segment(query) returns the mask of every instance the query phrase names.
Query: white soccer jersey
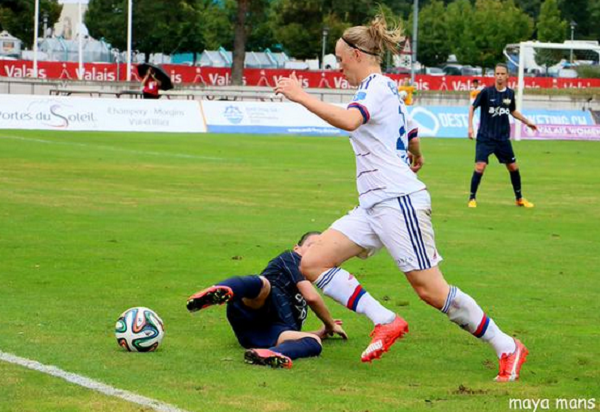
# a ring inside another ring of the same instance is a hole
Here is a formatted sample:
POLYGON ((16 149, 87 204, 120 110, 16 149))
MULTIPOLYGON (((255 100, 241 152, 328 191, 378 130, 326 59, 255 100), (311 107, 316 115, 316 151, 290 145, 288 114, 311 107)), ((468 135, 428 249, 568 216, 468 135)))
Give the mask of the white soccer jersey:
POLYGON ((408 152, 408 134, 414 130, 405 105, 399 95, 397 86, 391 79, 380 74, 372 74, 362 81, 347 109, 359 110, 363 117, 363 124, 350 134, 350 140, 356 156, 356 172, 360 206, 367 209, 380 202, 389 199, 410 194, 427 188, 409 167, 408 152))

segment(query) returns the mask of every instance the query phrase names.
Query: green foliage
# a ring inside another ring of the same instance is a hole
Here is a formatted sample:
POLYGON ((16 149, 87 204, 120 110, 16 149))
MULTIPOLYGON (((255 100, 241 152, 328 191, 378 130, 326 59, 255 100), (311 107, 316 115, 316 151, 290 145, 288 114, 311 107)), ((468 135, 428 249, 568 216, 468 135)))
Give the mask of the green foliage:
MULTIPOLYGON (((590 20, 596 23, 600 21, 600 0, 590 0, 588 13, 590 20)), ((600 40, 600 24, 591 24, 590 31, 587 37, 596 40, 600 40)))
MULTIPOLYGON (((564 22, 576 21, 575 38, 600 39, 600 25, 594 23, 600 20, 600 0, 566 1, 562 0, 420 0, 419 60, 426 65, 436 65, 444 62, 449 54, 455 54, 460 62, 465 64, 490 66, 503 59, 502 52, 506 44, 531 39, 534 25, 538 32, 537 40, 550 39, 561 42, 569 35, 565 31, 564 22), (556 15, 557 5, 564 18, 556 15)), ((244 28, 247 36, 245 50, 259 51, 269 48, 275 51, 284 51, 295 58, 315 58, 321 55, 323 26, 329 27, 326 50, 333 53, 336 41, 348 26, 366 24, 378 11, 385 10, 389 16, 408 20, 405 30, 409 36, 412 30, 411 20, 413 0, 250 0, 244 28)), ((134 5, 134 48, 144 52, 201 52, 205 49, 217 49, 220 45, 232 51, 238 0, 135 0, 134 5)), ((97 38, 103 37, 117 48, 124 49, 126 45, 126 0, 90 0, 86 21, 91 35, 97 38)), ((33 2, 28 0, 4 0, 0 5, 0 26, 28 43, 32 37, 32 24, 33 2)), ((42 10, 50 10, 50 24, 58 18, 60 7, 55 0, 42 0, 42 10)))
POLYGON ((562 18, 561 12, 559 9, 557 0, 545 0, 541 7, 541 10, 537 24, 537 39, 541 42, 558 42, 562 43, 566 39, 568 23, 562 18))
MULTIPOLYGON (((220 46, 228 50, 233 50, 233 37, 235 13, 237 5, 235 0, 225 0, 219 5, 213 1, 209 0, 204 8, 202 13, 201 36, 205 44, 205 49, 210 50, 217 50, 220 46)), ((201 52, 204 50, 200 48, 195 50, 201 52)))
POLYGON ((477 36, 473 26, 474 9, 469 0, 458 0, 448 5, 445 13, 448 29, 447 37, 451 53, 456 55, 458 61, 470 64, 477 64, 478 51, 475 40, 477 36))
POLYGON ((582 78, 600 78, 600 67, 598 66, 578 66, 574 68, 577 72, 579 77, 582 78))
MULTIPOLYGON (((537 24, 537 37, 540 42, 546 42, 561 43, 564 41, 567 31, 567 22, 562 19, 557 0, 545 0, 541 7, 541 10, 537 24)), ((535 59, 537 64, 541 66, 548 67, 557 64, 561 59, 563 55, 563 50, 541 49, 537 49, 535 59)))
POLYGON ((193 52, 200 53, 205 50, 216 50, 221 46, 226 47, 230 47, 233 35, 233 29, 230 23, 230 15, 232 8, 230 1, 224 5, 220 5, 211 0, 195 0, 189 3, 182 3, 184 19, 181 23, 181 33, 179 36, 180 42, 175 52, 193 52))
MULTIPOLYGON (((147 54, 161 52, 169 54, 177 52, 201 52, 207 48, 215 48, 231 38, 232 31, 227 8, 221 4, 208 0, 182 0, 175 2, 168 0, 135 0, 133 4, 133 48, 147 54)), ((97 38, 103 38, 114 46, 122 50, 126 50, 127 10, 127 0, 91 0, 85 20, 91 35, 97 38)))
POLYGON ((560 8, 567 21, 573 21, 577 24, 575 32, 577 34, 576 39, 580 39, 587 38, 591 28, 598 25, 598 21, 590 21, 590 8, 597 0, 560 0, 560 8))
POLYGON ((320 55, 323 27, 327 26, 329 30, 327 38, 327 50, 330 52, 334 50, 335 42, 349 25, 342 22, 338 14, 331 11, 323 2, 315 0, 280 0, 273 4, 274 12, 272 26, 275 38, 281 43, 288 54, 297 58, 315 58, 320 55))
MULTIPOLYGON (((24 47, 31 48, 33 44, 34 30, 34 18, 35 10, 34 1, 30 0, 4 0, 0 2, 0 31, 5 30, 21 40, 23 43, 24 47)), ((40 0, 39 23, 40 33, 38 33, 41 38, 43 27, 42 25, 44 13, 48 15, 48 27, 52 27, 60 16, 62 9, 62 5, 58 4, 58 0, 40 0)))
POLYGON ((374 15, 382 12, 391 20, 398 20, 411 10, 412 1, 400 1, 388 0, 384 1, 362 0, 343 1, 339 0, 277 0, 272 2, 273 16, 270 27, 274 34, 274 37, 288 54, 297 58, 316 58, 320 56, 322 45, 322 31, 325 26, 329 29, 326 48, 328 53, 333 52, 336 42, 341 36, 344 30, 351 26, 367 24, 374 15))
POLYGON ((463 62, 472 64, 474 63, 483 67, 492 67, 499 61, 504 61, 503 52, 504 48, 507 44, 514 43, 530 39, 533 29, 533 23, 532 19, 516 6, 513 0, 477 0, 473 17, 473 29, 476 34, 475 40, 477 51, 476 61, 472 62, 463 62))
MULTIPOLYGON (((428 66, 437 65, 446 61, 449 54, 455 54, 460 63, 486 67, 492 67, 499 61, 504 60, 502 51, 507 44, 529 39, 533 30, 533 23, 531 18, 515 5, 514 0, 477 0, 474 7, 469 0, 459 0, 452 2, 445 7, 440 0, 433 0, 421 9, 419 17, 419 41, 418 58, 420 62, 428 66)), ((409 20, 409 28, 413 24, 409 20)))
MULTIPOLYGON (((419 13, 418 51, 418 60, 423 64, 427 66, 435 66, 446 61, 448 56, 452 50, 449 40, 448 33, 449 26, 445 11, 444 4, 441 0, 432 0, 429 4, 422 8, 419 13)), ((412 14, 409 20, 409 25, 412 29, 412 14)))
POLYGON ((272 51, 278 51, 282 48, 278 44, 274 34, 272 22, 275 17, 274 10, 270 5, 269 0, 252 0, 249 5, 249 12, 247 16, 246 30, 247 34, 246 50, 251 51, 262 51, 268 48, 272 51))
POLYGON ((540 12, 540 7, 544 0, 516 0, 516 4, 526 13, 531 17, 537 20, 538 16, 540 12))

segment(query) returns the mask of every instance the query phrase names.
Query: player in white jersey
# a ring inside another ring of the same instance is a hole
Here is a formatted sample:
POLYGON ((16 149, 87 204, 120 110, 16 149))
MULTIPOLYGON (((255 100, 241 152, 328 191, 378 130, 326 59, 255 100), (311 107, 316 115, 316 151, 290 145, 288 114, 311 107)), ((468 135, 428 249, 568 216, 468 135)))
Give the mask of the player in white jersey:
POLYGON ((421 182, 410 168, 408 155, 409 143, 409 115, 403 101, 399 96, 396 83, 380 73, 373 73, 361 82, 352 102, 347 107, 357 109, 363 117, 364 126, 358 128, 352 132, 350 140, 356 156, 356 163, 357 185, 360 207, 368 209, 385 200, 411 194, 425 189, 425 185, 421 182))
POLYGON ((321 101, 305 92, 295 75, 280 80, 274 91, 300 104, 334 126, 351 132, 350 139, 356 158, 359 206, 332 224, 302 259, 301 272, 328 296, 351 309, 369 317, 375 324, 371 342, 362 355, 362 362, 368 362, 380 358, 396 340, 409 331, 407 321, 385 308, 365 291, 358 281, 339 265, 353 257, 366 257, 385 247, 421 299, 448 316, 450 320, 477 337, 491 344, 499 358, 500 368, 496 381, 511 381, 517 379, 528 352, 522 343, 502 332, 469 295, 446 282, 438 266, 442 259, 436 248, 431 220, 431 202, 426 187, 417 177, 416 172, 423 164, 423 156, 406 110, 393 81, 380 73, 381 57, 386 50, 397 52, 396 47, 402 37, 400 28, 389 29, 383 17, 378 16, 368 25, 348 28, 337 42, 335 52, 341 71, 351 85, 358 86, 354 99, 345 109, 321 101))

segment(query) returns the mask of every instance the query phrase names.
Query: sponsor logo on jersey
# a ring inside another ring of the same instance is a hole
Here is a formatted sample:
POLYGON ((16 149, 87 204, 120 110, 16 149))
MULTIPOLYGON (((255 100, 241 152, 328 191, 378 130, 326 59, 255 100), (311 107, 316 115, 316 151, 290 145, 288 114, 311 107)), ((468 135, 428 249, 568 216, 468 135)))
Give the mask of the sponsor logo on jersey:
POLYGON ((509 109, 508 108, 498 107, 492 108, 494 107, 490 107, 488 113, 493 117, 495 117, 505 115, 509 115, 510 113, 509 109))

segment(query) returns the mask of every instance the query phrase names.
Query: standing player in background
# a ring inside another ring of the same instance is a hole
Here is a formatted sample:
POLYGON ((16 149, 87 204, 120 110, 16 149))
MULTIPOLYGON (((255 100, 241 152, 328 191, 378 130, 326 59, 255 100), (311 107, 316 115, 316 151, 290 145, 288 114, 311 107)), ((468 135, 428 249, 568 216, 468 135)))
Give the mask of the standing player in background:
POLYGON ((510 125, 508 115, 511 115, 525 124, 531 129, 536 130, 536 126, 516 110, 514 90, 507 86, 508 76, 508 68, 504 63, 498 63, 495 68, 495 85, 483 89, 469 108, 469 123, 468 136, 470 140, 474 138, 473 119, 475 109, 480 106, 480 123, 477 135, 476 147, 475 168, 472 177, 468 207, 473 208, 477 207, 476 194, 488 162, 489 155, 494 154, 501 163, 505 164, 509 172, 516 200, 516 205, 532 209, 535 205, 523 198, 521 190, 521 178, 519 170, 510 140, 510 125))
POLYGON ((301 272, 328 296, 350 309, 367 315, 375 325, 371 342, 362 354, 361 361, 368 362, 380 358, 398 339, 408 332, 408 323, 394 313, 384 308, 372 297, 367 298, 358 280, 339 266, 352 257, 366 257, 385 247, 420 298, 447 316, 449 320, 491 345, 499 358, 499 371, 496 381, 512 381, 517 379, 528 352, 522 343, 502 332, 469 295, 446 282, 438 266, 442 259, 436 249, 431 218, 431 201, 426 187, 412 170, 408 154, 412 154, 414 162, 422 164, 422 156, 417 139, 409 140, 408 112, 394 82, 382 75, 380 65, 386 49, 397 54, 396 48, 402 37, 401 28, 389 29, 384 18, 378 15, 369 25, 347 28, 336 44, 335 53, 340 65, 340 70, 351 85, 358 87, 352 102, 345 109, 323 102, 305 92, 295 75, 279 80, 275 91, 300 104, 332 125, 350 132, 350 142, 355 153, 357 187, 359 195, 359 206, 332 224, 306 253, 301 263, 301 272))
POLYGON ((191 296, 187 302, 187 308, 191 313, 214 305, 227 303, 227 318, 241 346, 246 348, 245 359, 248 363, 270 366, 276 368, 291 368, 293 359, 316 356, 322 352, 321 340, 335 333, 347 339, 340 322, 332 319, 328 309, 319 294, 300 272, 299 267, 303 254, 314 244, 320 232, 309 232, 303 235, 292 251, 285 251, 271 261, 259 276, 254 275, 230 278, 220 282, 191 296), (318 332, 302 332, 301 327, 307 315, 307 304, 323 322, 323 326, 318 332))

